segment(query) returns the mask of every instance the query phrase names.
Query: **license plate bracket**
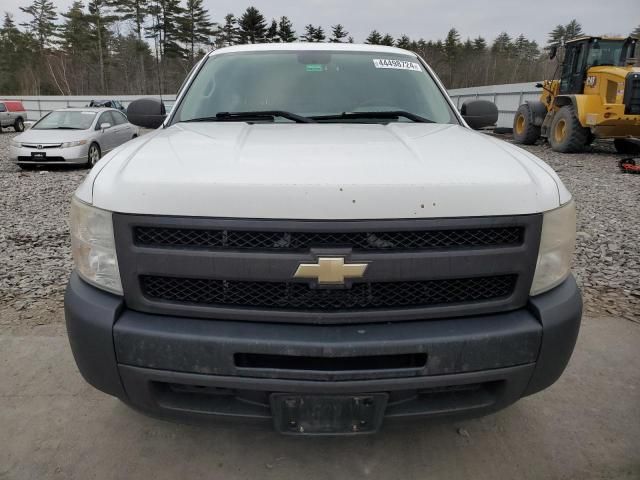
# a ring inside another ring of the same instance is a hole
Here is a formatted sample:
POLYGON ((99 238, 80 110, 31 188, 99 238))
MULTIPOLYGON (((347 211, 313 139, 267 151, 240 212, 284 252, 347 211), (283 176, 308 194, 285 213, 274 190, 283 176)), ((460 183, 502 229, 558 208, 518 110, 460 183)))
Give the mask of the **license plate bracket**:
POLYGON ((387 393, 375 393, 358 395, 314 395, 272 394, 270 399, 272 413, 276 430, 284 434, 299 435, 352 435, 374 433, 380 429, 388 398, 387 393))
POLYGON ((31 152, 31 156, 33 160, 41 160, 46 158, 46 152, 31 152))

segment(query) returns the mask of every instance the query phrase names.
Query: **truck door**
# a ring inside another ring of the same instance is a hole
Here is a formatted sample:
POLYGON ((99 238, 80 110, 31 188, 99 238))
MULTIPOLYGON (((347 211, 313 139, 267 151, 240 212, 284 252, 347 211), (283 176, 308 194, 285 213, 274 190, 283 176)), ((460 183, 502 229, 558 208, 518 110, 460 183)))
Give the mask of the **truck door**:
POLYGON ((0 125, 3 126, 9 126, 13 123, 11 120, 11 115, 6 106, 4 103, 0 103, 0 125))
POLYGON ((578 42, 574 43, 570 43, 567 47, 562 69, 560 89, 560 94, 578 94, 583 92, 585 77, 585 62, 587 47, 587 42, 578 42))

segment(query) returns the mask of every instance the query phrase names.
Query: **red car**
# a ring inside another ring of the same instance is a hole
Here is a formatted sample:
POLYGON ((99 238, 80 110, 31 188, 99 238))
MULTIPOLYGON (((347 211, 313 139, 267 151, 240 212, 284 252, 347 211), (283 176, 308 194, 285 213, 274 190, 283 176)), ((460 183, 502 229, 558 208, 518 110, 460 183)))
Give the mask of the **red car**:
POLYGON ((4 127, 13 127, 16 132, 20 132, 24 131, 24 123, 27 117, 25 109, 21 101, 11 100, 0 100, 0 133, 4 127))

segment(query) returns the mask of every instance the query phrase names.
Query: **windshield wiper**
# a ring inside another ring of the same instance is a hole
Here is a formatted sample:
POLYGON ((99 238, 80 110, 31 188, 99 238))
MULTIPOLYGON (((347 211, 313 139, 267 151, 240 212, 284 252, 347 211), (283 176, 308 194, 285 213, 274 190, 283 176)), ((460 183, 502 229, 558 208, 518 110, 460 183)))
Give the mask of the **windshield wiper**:
POLYGON ((71 130, 83 130, 82 128, 74 127, 63 126, 59 126, 52 129, 56 129, 71 130))
POLYGON ((276 117, 279 117, 291 120, 297 123, 316 123, 313 119, 285 111, 275 110, 269 111, 226 112, 218 112, 215 116, 195 118, 183 121, 185 122, 202 122, 225 121, 258 121, 268 119, 272 120, 276 117))
POLYGON ((365 119, 397 119, 400 117, 406 118, 415 122, 424 123, 435 123, 434 121, 406 111, 400 110, 394 111, 374 111, 352 112, 345 112, 335 115, 326 115, 309 117, 315 120, 347 120, 364 118, 365 119))

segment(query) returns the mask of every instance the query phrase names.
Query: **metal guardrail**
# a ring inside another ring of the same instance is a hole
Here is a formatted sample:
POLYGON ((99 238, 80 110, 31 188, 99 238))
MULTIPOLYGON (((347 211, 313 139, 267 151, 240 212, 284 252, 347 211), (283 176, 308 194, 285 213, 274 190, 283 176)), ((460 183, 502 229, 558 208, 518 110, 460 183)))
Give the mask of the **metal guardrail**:
POLYGON ((460 108, 465 100, 476 99, 486 99, 491 101, 497 105, 499 114, 498 120, 496 128, 503 129, 511 129, 516 111, 521 104, 529 100, 538 100, 540 95, 540 89, 534 88, 535 82, 523 84, 509 84, 449 90, 448 93, 458 108, 460 108))
MULTIPOLYGON (((511 128, 513 123, 513 117, 519 105, 528 100, 537 100, 540 94, 540 90, 534 88, 535 82, 526 83, 484 86, 449 90, 449 94, 458 108, 468 99, 486 98, 492 101, 498 106, 499 114, 497 128, 511 128)), ((36 121, 50 111, 62 108, 73 107, 86 107, 91 100, 97 100, 113 98, 120 101, 125 107, 133 100, 145 97, 153 98, 159 95, 146 95, 142 96, 130 95, 85 95, 81 96, 0 96, 0 99, 9 100, 18 100, 22 102, 27 112, 27 121, 36 121)), ((168 109, 172 108, 176 99, 176 95, 161 95, 168 109)))
MULTIPOLYGON (((22 102, 27 114, 27 121, 36 121, 46 114, 53 110, 71 107, 85 107, 93 100, 113 99, 121 102, 125 107, 134 100, 145 97, 152 98, 157 98, 157 95, 143 95, 139 96, 133 95, 115 95, 111 96, 105 95, 94 95, 92 96, 0 96, 0 100, 17 100, 22 102)), ((176 95, 162 95, 163 100, 168 109, 172 107, 175 102, 176 95)))

